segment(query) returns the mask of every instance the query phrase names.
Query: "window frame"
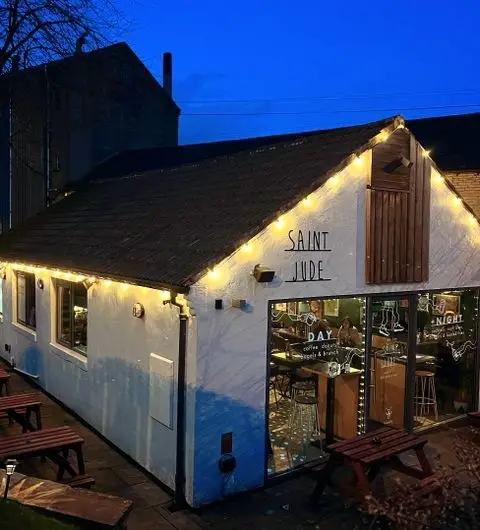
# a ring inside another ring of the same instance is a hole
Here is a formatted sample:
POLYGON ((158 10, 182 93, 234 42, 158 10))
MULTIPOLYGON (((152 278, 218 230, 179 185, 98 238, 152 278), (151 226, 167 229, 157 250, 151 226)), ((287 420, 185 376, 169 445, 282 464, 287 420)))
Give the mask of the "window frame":
POLYGON ((75 347, 75 321, 74 317, 75 295, 75 288, 76 282, 72 282, 64 280, 55 280, 55 342, 62 347, 67 349, 86 358, 88 357, 88 291, 85 289, 87 300, 87 342, 85 350, 75 347), (70 290, 69 317, 70 325, 70 340, 68 341, 61 337, 61 319, 62 313, 60 290, 61 287, 68 287, 70 290))
POLYGON ((16 271, 15 279, 16 283, 15 302, 15 322, 31 331, 36 332, 36 287, 36 278, 35 273, 28 272, 24 271, 16 271), (34 304, 33 307, 35 311, 35 325, 28 324, 27 303, 28 298, 27 293, 32 294, 27 291, 27 277, 33 278, 33 285, 30 286, 33 290, 33 300, 34 304), (25 280, 25 285, 24 298, 23 302, 25 313, 25 321, 19 318, 19 310, 20 306, 18 282, 20 277, 23 277, 25 280))

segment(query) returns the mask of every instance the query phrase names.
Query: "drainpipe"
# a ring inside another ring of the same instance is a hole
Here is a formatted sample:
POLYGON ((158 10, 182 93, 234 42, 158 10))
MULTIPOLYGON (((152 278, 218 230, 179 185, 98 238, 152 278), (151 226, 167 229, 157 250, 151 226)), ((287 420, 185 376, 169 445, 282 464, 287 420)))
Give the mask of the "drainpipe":
POLYGON ((180 309, 179 317, 180 321, 179 340, 178 373, 177 380, 177 426, 176 449, 176 461, 175 482, 174 503, 175 509, 181 509, 187 505, 185 497, 185 484, 186 480, 185 473, 185 425, 186 367, 186 357, 188 325, 188 315, 186 309, 186 304, 178 303, 176 293, 171 292, 171 300, 166 302, 176 306, 180 309))

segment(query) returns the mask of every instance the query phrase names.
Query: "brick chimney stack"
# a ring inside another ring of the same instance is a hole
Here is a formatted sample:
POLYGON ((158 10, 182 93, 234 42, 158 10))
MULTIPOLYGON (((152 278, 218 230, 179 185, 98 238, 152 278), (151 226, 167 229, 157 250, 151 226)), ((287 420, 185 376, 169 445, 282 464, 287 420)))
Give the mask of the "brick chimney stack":
POLYGON ((166 92, 172 97, 172 54, 169 52, 165 52, 163 55, 163 87, 166 92))

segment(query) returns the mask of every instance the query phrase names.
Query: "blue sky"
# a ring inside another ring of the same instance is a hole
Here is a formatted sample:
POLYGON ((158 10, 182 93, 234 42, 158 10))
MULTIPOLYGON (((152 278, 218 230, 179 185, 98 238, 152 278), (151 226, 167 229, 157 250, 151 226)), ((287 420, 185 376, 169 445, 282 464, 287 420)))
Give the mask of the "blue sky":
POLYGON ((355 2, 351 0, 336 1, 290 0, 178 0, 166 2, 159 0, 117 0, 130 21, 128 33, 122 35, 161 82, 161 55, 166 50, 173 53, 173 96, 183 111, 180 123, 180 143, 188 143, 238 138, 333 127, 371 121, 399 113, 408 118, 480 111, 480 4, 479 0, 448 1, 416 0, 355 2))

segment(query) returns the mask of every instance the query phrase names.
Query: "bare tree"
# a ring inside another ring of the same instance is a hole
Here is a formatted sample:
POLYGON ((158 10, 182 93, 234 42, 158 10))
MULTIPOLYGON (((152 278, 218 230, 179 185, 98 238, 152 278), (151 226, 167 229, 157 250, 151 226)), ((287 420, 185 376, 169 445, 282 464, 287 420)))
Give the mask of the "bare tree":
POLYGON ((122 19, 121 14, 114 4, 112 0, 0 0, 0 75, 10 70, 14 61, 20 61, 23 67, 29 66, 71 55, 77 44, 81 45, 86 44, 87 48, 95 48, 105 44, 118 32, 122 19))

